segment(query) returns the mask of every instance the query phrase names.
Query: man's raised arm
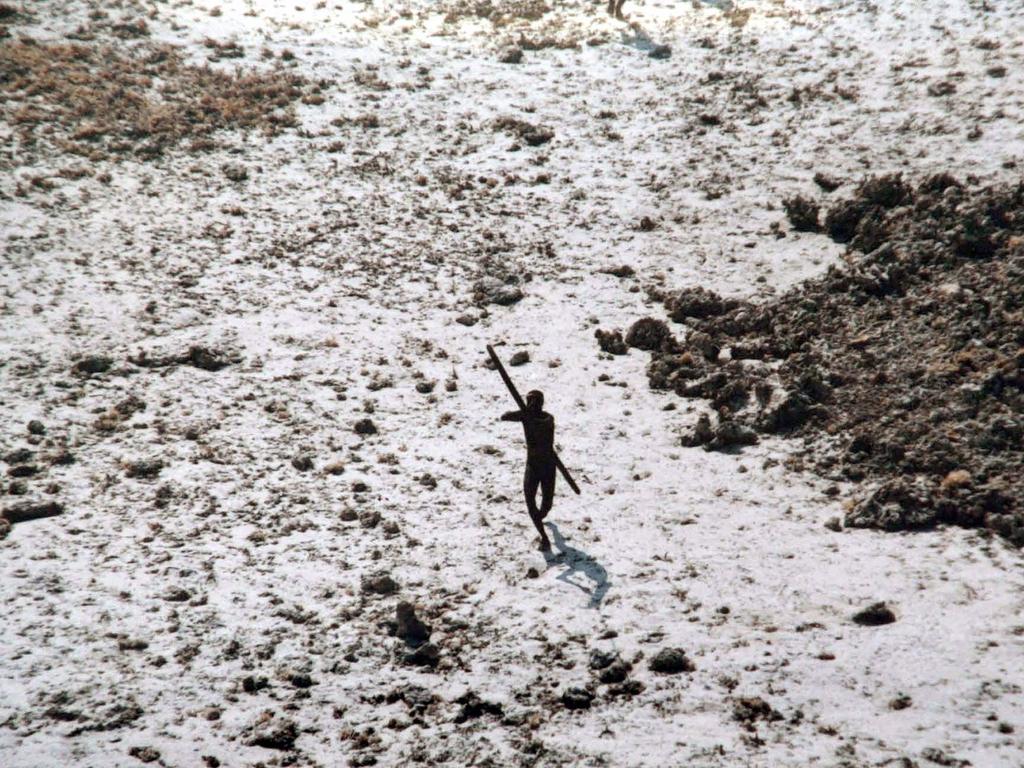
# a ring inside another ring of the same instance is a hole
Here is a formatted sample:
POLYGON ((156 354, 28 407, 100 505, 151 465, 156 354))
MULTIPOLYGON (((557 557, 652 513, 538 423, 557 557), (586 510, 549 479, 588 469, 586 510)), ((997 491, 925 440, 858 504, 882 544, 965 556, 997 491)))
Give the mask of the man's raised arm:
POLYGON ((499 419, 503 421, 522 422, 524 418, 524 412, 519 410, 505 412, 499 419))

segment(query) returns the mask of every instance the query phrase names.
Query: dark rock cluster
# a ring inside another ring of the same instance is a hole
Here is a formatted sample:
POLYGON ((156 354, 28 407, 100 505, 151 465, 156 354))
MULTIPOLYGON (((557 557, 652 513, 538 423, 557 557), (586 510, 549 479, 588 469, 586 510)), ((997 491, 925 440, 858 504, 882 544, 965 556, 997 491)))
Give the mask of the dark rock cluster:
POLYGON ((947 523, 995 530, 1018 545, 1024 544, 1024 256, 1024 184, 979 189, 941 173, 913 184, 897 174, 867 179, 850 198, 830 207, 823 228, 836 241, 850 244, 842 264, 764 304, 725 299, 703 288, 658 293, 672 319, 689 328, 684 343, 666 337, 654 350, 648 373, 651 387, 710 400, 718 419, 702 421, 684 442, 714 449, 755 442, 758 433, 804 437, 808 448, 804 461, 832 480, 871 481, 871 489, 847 514, 846 525, 901 530, 947 523))

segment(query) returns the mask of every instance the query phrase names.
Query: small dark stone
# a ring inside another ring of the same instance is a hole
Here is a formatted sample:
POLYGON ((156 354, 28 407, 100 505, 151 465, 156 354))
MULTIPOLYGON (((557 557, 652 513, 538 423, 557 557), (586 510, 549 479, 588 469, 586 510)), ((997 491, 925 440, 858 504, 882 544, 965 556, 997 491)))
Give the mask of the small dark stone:
POLYGON ((733 718, 738 721, 751 727, 758 719, 771 722, 780 720, 784 717, 761 697, 741 697, 733 704, 733 718))
POLYGON ((269 682, 267 678, 262 676, 258 677, 250 676, 246 676, 242 681, 242 688, 244 692, 252 694, 269 687, 269 682))
POLYGON ((356 433, 364 436, 377 434, 378 431, 373 421, 369 418, 364 418, 356 422, 354 426, 354 430, 356 433))
POLYGON ((364 575, 361 581, 361 592, 369 594, 387 595, 397 592, 399 588, 398 584, 389 574, 382 572, 364 575))
POLYGON ((509 366, 520 366, 530 362, 530 356, 527 350, 521 350, 514 353, 509 360, 509 366))
POLYGON ((598 270, 602 273, 611 275, 620 278, 627 278, 635 275, 635 269, 628 265, 620 265, 600 270, 598 270))
POLYGON ((396 607, 396 635, 412 647, 417 647, 427 642, 431 634, 431 628, 416 616, 415 607, 410 602, 402 601, 396 607))
POLYGON ((111 358, 101 355, 91 355, 78 360, 73 366, 72 371, 78 374, 91 375, 106 372, 112 366, 113 362, 111 358))
POLYGON ((813 180, 818 186, 826 192, 834 192, 843 182, 823 172, 816 172, 814 175, 813 180))
POLYGON ((676 674, 695 671, 696 667, 688 657, 682 648, 663 648, 649 661, 649 668, 655 672, 665 674, 676 674))
POLYGON ((893 611, 883 602, 877 602, 858 612, 852 616, 852 620, 857 624, 863 626, 879 626, 889 624, 896 621, 896 617, 893 611))
POLYGON ((436 385, 436 382, 430 381, 418 381, 415 386, 416 391, 421 394, 428 394, 432 393, 436 385))
POLYGON ((37 435, 43 435, 47 432, 45 426, 39 420, 32 420, 28 422, 27 429, 30 434, 37 435))
POLYGON ((672 54, 672 49, 669 45, 663 44, 657 44, 648 52, 648 56, 653 59, 662 60, 670 58, 672 54))
POLYGON ((246 744, 253 746, 257 746, 269 749, 288 751, 293 749, 299 734, 299 729, 293 721, 286 719, 271 719, 265 722, 259 722, 252 727, 252 733, 246 744))
POLYGON ((37 465, 18 465, 9 468, 7 473, 10 477, 21 478, 30 477, 35 475, 40 471, 37 465))
POLYGON ((4 462, 12 465, 30 462, 34 455, 32 450, 25 448, 19 448, 8 453, 2 457, 4 462))
POLYGON ((145 459, 141 460, 130 461, 125 464, 125 472, 128 478, 143 479, 152 479, 157 477, 163 469, 165 465, 162 459, 145 459))
POLYGON ((499 718, 503 713, 503 707, 500 703, 484 701, 474 691, 469 691, 457 699, 455 703, 460 704, 461 708, 455 719, 455 723, 462 723, 472 719, 477 719, 486 713, 499 718))
POLYGON ((612 697, 630 697, 638 695, 645 690, 645 685, 641 681, 633 679, 628 679, 621 683, 610 685, 607 690, 607 696, 612 697))
POLYGON ((301 454, 292 458, 291 463, 294 468, 301 472, 311 471, 314 467, 313 458, 306 454, 301 454))
POLYGON ((406 654, 403 659, 403 663, 414 666, 421 666, 431 668, 435 668, 438 664, 440 660, 440 652, 436 645, 427 641, 410 653, 406 654))
POLYGON ((315 683, 309 674, 301 672, 297 672, 290 675, 288 679, 291 685, 297 688, 304 689, 312 687, 315 683))
POLYGON ((192 596, 190 591, 179 586, 172 586, 166 590, 163 596, 163 599, 170 602, 184 602, 189 600, 192 596))
POLYGON ((601 350, 607 353, 615 355, 627 355, 628 349, 620 331, 616 330, 612 331, 605 331, 598 328, 595 332, 595 337, 601 350))
POLYGON ((218 351, 212 350, 202 346, 191 346, 180 362, 204 370, 214 372, 218 371, 231 364, 232 360, 228 359, 226 355, 218 351))
POLYGON ((161 753, 153 747, 145 746, 136 746, 129 749, 128 754, 144 763, 150 763, 160 759, 161 753))
POLYGON ((517 46, 508 46, 498 53, 498 62, 506 64, 520 64, 523 58, 523 50, 517 46))
POLYGON ((227 178, 232 181, 237 182, 245 181, 248 177, 248 171, 246 167, 240 163, 233 162, 222 165, 222 171, 227 178))
POLYGON ((628 346, 647 351, 659 350, 666 341, 672 338, 672 334, 665 322, 654 318, 647 317, 636 321, 629 329, 625 337, 625 342, 628 346))
POLYGON ((562 693, 561 700, 566 709, 572 710, 589 709, 594 699, 594 694, 585 688, 579 687, 570 687, 562 693))
POLYGON ((589 668, 593 670, 601 670, 606 668, 615 662, 619 657, 617 652, 599 649, 592 649, 590 655, 589 664, 589 668))
POLYGON ((625 681, 632 669, 632 663, 622 659, 618 659, 601 671, 598 678, 602 684, 617 684, 625 681))
POLYGON ((911 696, 904 694, 900 694, 889 701, 889 709, 896 711, 906 709, 912 706, 913 702, 911 696))
POLYGON ((802 196, 798 195, 783 200, 783 207, 792 226, 796 231, 811 232, 816 232, 820 230, 819 217, 820 208, 817 202, 802 196))

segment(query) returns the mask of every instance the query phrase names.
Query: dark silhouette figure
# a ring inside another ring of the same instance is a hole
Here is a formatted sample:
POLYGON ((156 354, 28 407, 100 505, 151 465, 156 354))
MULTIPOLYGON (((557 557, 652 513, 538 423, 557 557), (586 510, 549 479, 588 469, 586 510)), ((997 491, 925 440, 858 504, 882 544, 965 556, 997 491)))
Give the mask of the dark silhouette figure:
POLYGON ((558 554, 545 556, 549 564, 560 564, 566 566, 566 570, 556 578, 574 586, 590 596, 588 607, 595 609, 599 607, 611 586, 606 569, 590 555, 578 549, 567 545, 557 526, 553 523, 546 524, 551 530, 558 554), (589 588, 572 577, 577 573, 581 574, 594 585, 589 588))
POLYGON ((541 544, 540 549, 547 552, 552 548, 542 522, 552 508, 557 468, 554 447, 555 418, 543 410, 543 394, 536 389, 526 395, 526 409, 507 412, 501 416, 501 420, 522 422, 527 446, 527 461, 524 479, 524 491, 528 512, 540 536, 541 544), (536 497, 538 487, 541 491, 541 507, 537 508, 536 497))
POLYGON ((625 1, 626 0, 608 0, 607 8, 607 12, 611 15, 620 20, 624 20, 624 16, 622 12, 622 7, 625 1))

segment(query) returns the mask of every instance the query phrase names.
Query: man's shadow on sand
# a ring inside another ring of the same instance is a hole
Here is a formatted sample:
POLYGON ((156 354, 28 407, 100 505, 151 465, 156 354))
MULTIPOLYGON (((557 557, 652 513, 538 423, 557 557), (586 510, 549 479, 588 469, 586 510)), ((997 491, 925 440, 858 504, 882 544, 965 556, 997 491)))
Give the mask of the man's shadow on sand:
POLYGON ((579 589, 590 596, 588 608, 598 608, 611 586, 606 569, 591 556, 582 551, 567 545, 557 526, 549 521, 546 525, 550 531, 556 552, 545 553, 545 559, 548 565, 566 565, 566 570, 559 575, 558 579, 579 589), (572 578, 578 573, 593 584, 589 586, 580 580, 572 578))

